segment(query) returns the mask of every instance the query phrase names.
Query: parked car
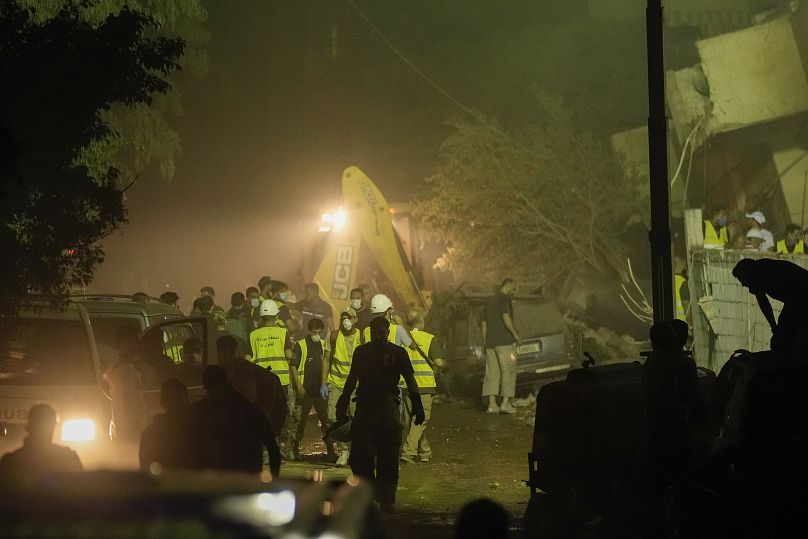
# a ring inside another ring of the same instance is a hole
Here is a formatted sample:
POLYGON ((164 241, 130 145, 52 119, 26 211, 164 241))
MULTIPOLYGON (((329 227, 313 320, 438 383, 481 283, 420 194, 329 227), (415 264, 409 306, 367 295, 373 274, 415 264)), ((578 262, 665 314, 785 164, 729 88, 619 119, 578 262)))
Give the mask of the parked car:
MULTIPOLYGON (((206 318, 186 318, 175 308, 154 302, 144 303, 132 302, 129 296, 96 296, 71 299, 65 308, 54 308, 48 300, 37 301, 17 316, 0 319, 0 435, 0 454, 17 448, 24 437, 27 412, 32 405, 41 402, 51 403, 60 415, 59 441, 76 449, 87 467, 116 464, 109 441, 111 407, 104 375, 107 366, 118 357, 114 336, 120 328, 129 325, 140 331, 142 343, 156 348, 153 352, 179 361, 179 349, 186 338, 195 336, 203 340, 203 366, 216 361, 212 327, 206 318)), ((145 389, 143 397, 149 414, 159 411, 159 386, 145 389)), ((202 395, 201 379, 190 388, 192 395, 202 395)))

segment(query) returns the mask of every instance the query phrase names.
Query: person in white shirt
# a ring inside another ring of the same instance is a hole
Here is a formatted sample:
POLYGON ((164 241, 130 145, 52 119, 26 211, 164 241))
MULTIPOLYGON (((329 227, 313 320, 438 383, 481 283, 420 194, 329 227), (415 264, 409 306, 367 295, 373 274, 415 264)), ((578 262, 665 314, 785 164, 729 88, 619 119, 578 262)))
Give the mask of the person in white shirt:
POLYGON ((762 226, 766 221, 764 214, 760 211, 757 211, 745 214, 750 230, 755 229, 759 231, 763 240, 759 247, 759 252, 769 252, 774 249, 775 245, 773 234, 762 226))

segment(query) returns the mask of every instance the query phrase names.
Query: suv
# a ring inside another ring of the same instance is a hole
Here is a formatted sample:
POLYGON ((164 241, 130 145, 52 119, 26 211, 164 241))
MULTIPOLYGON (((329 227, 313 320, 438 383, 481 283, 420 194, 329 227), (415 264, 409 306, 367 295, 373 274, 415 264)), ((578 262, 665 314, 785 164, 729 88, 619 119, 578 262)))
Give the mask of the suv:
MULTIPOLYGON (((514 324, 523 342, 517 349, 517 388, 534 389, 547 380, 564 376, 571 367, 569 358, 575 356, 568 348, 565 320, 556 304, 535 293, 516 293, 512 299, 514 324)), ((484 307, 491 294, 472 292, 464 295, 460 301, 461 308, 455 309, 448 330, 447 354, 455 383, 459 383, 466 393, 479 394, 486 363, 484 346, 481 330, 481 322, 484 318, 484 307)))
MULTIPOLYGON (((189 337, 199 337, 203 343, 203 367, 209 362, 215 362, 214 344, 208 336, 213 334, 207 319, 185 317, 175 308, 155 302, 132 302, 130 296, 82 296, 72 298, 64 309, 56 309, 46 300, 35 300, 30 309, 20 312, 19 316, 0 320, 0 441, 0 454, 15 449, 24 437, 28 410, 34 403, 45 402, 52 404, 60 415, 60 428, 58 439, 77 450, 87 467, 115 464, 109 441, 111 407, 104 377, 107 368, 118 356, 114 337, 120 328, 130 325, 141 331, 141 343, 156 349, 149 352, 165 355, 179 363, 181 344, 189 337)), ((159 411, 159 386, 144 390, 143 398, 148 414, 159 411)), ((193 395, 202 393, 201 382, 190 383, 189 391, 193 395)))

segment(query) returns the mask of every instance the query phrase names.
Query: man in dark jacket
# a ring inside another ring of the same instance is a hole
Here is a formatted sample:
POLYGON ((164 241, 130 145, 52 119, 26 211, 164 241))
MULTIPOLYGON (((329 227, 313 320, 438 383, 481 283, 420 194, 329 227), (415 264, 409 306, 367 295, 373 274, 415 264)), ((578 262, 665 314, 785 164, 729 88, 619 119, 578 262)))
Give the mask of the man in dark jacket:
POLYGON ((145 429, 141 435, 139 451, 140 468, 144 471, 150 471, 155 463, 162 469, 191 469, 197 466, 198 448, 193 438, 194 432, 190 429, 188 413, 188 396, 186 386, 178 379, 174 378, 165 381, 161 386, 161 404, 165 412, 154 417, 152 424, 145 429))
POLYGON ((263 460, 263 449, 268 450, 270 470, 274 477, 278 476, 281 463, 281 456, 272 427, 263 412, 231 386, 227 377, 227 372, 222 366, 214 365, 206 368, 202 375, 202 381, 207 393, 207 397, 190 405, 190 419, 200 444, 202 458, 201 467, 208 469, 237 471, 256 474, 262 472, 263 460))
POLYGON ((350 401, 357 386, 357 406, 351 429, 351 451, 349 462, 354 474, 375 483, 375 496, 383 512, 395 512, 395 498, 399 474, 398 462, 402 439, 402 426, 400 421, 398 380, 403 376, 412 403, 414 422, 417 426, 423 423, 425 416, 411 362, 405 349, 388 341, 390 324, 385 317, 376 317, 370 323, 371 342, 357 347, 354 353, 350 372, 345 384, 344 391, 337 404, 337 423, 346 421, 350 401))
POLYGON ((30 408, 26 427, 28 434, 22 448, 3 456, 0 460, 0 484, 7 486, 35 480, 40 475, 46 473, 79 472, 83 469, 79 457, 72 449, 54 444, 52 441, 57 419, 55 410, 49 404, 36 404, 30 408))

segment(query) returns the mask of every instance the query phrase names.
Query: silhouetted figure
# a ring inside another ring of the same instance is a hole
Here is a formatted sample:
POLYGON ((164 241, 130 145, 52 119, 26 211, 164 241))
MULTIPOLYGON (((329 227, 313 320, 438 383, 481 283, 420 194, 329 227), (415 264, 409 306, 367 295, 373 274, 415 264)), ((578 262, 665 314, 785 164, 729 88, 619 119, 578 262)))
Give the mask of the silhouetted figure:
POLYGON ((228 334, 217 339, 217 347, 219 363, 227 371, 228 379, 234 389, 260 408, 270 422, 273 432, 278 433, 282 431, 288 412, 287 393, 281 384, 278 376, 271 371, 247 360, 239 354, 238 340, 228 334))
POLYGON ((141 470, 148 471, 153 463, 157 463, 162 469, 189 469, 197 467, 195 448, 194 431, 190 428, 188 395, 186 387, 180 380, 175 378, 165 381, 161 386, 161 394, 160 401, 165 413, 156 415, 151 425, 146 428, 141 435, 139 453, 139 458, 141 470))
POLYGON ((157 376, 153 368, 141 360, 140 353, 139 328, 127 325, 120 328, 116 333, 118 356, 117 360, 109 366, 105 375, 110 390, 112 414, 112 438, 137 442, 143 429, 146 425, 146 411, 141 392, 147 388, 157 386, 157 376))
POLYGON ((499 504, 487 498, 480 498, 464 505, 457 518, 454 537, 458 539, 507 539, 510 535, 511 515, 499 504))
POLYGON ((150 298, 149 295, 143 292, 137 292, 132 295, 131 301, 134 302, 139 302, 144 303, 148 302, 150 298))
POLYGON ((163 331, 150 331, 141 339, 140 354, 143 363, 151 367, 156 375, 155 383, 161 384, 170 379, 178 377, 177 367, 172 359, 164 353, 163 331))
POLYGON ((733 269, 733 275, 756 297, 761 310, 772 329, 771 350, 783 356, 797 356, 806 351, 806 327, 808 323, 808 271, 789 261, 769 259, 741 259, 733 269), (769 297, 782 302, 783 306, 779 317, 776 322, 769 297))
POLYGON ((342 394, 337 403, 337 417, 339 422, 346 420, 351 397, 358 384, 356 413, 351 428, 351 451, 349 462, 353 473, 375 483, 375 495, 383 512, 393 512, 399 473, 398 462, 402 439, 402 426, 400 422, 398 380, 403 376, 412 402, 414 422, 418 426, 424 422, 424 412, 408 354, 403 347, 388 342, 390 324, 385 317, 376 317, 370 323, 371 342, 355 348, 350 371, 342 394))
POLYGON ((196 439, 200 441, 197 448, 201 456, 201 467, 210 469, 260 473, 262 469, 264 447, 268 453, 271 473, 277 478, 280 469, 281 457, 272 427, 262 411, 238 392, 229 384, 226 371, 222 366, 214 365, 206 368, 202 374, 202 381, 207 393, 207 397, 190 405, 191 422, 196 432, 196 439))
POLYGON ((177 374, 181 381, 187 386, 198 386, 204 366, 203 364, 204 352, 202 342, 198 337, 190 337, 183 342, 183 347, 181 351, 182 362, 177 367, 177 374))
POLYGON ((642 383, 646 424, 644 475, 645 490, 644 495, 647 505, 646 533, 652 536, 660 531, 657 527, 664 524, 663 502, 666 489, 680 480, 692 462, 692 455, 689 416, 697 397, 697 372, 694 360, 682 350, 681 328, 678 336, 671 321, 662 321, 651 326, 650 337, 653 350, 643 366, 642 383))
POLYGON ((79 472, 84 469, 76 452, 69 448, 57 445, 52 442, 57 419, 55 410, 49 404, 36 404, 29 409, 26 429, 29 435, 24 439, 23 447, 15 451, 4 455, 0 461, 0 484, 7 486, 12 486, 21 482, 28 482, 36 480, 41 474, 48 473, 79 472))

